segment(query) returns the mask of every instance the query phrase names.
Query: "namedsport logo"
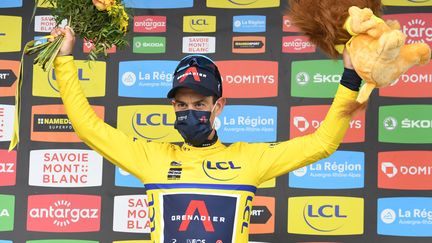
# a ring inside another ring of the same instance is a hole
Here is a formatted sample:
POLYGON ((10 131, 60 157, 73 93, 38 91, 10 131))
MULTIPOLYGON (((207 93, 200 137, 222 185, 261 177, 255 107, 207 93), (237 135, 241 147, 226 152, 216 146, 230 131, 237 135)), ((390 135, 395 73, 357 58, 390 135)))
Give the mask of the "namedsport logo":
MULTIPOLYGON (((105 96, 106 78, 106 62, 98 61, 92 61, 89 67, 88 61, 80 60, 74 60, 77 67, 78 75, 78 79, 80 82, 86 97, 100 97, 105 96)), ((35 64, 33 67, 33 79, 32 92, 34 96, 51 97, 60 97, 59 93, 59 89, 56 81, 56 77, 54 69, 49 70, 48 72, 44 72, 40 66, 35 64)))
POLYGON ((0 97, 13 96, 15 95, 16 83, 18 82, 16 82, 18 75, 20 63, 19 61, 4 60, 0 60, 0 97))
POLYGON ((269 234, 274 233, 275 221, 275 198, 273 197, 255 196, 252 203, 252 209, 250 212, 250 234, 269 234))
POLYGON ((364 198, 324 196, 313 196, 311 197, 294 197, 288 198, 288 233, 315 235, 354 235, 363 234, 364 212, 364 198))
MULTIPOLYGON (((40 105, 32 107, 31 134, 30 136, 32 141, 59 142, 82 142, 75 133, 73 129, 69 119, 65 113, 63 105, 40 105)), ((104 106, 92 106, 92 108, 95 112, 97 116, 104 120, 104 106)))
POLYGON ((232 46, 232 52, 235 53, 264 53, 266 48, 266 38, 263 36, 235 36, 233 37, 232 46))
POLYGON ((382 142, 409 143, 432 143, 432 105, 397 105, 395 106, 383 106, 379 108, 379 141, 382 142))

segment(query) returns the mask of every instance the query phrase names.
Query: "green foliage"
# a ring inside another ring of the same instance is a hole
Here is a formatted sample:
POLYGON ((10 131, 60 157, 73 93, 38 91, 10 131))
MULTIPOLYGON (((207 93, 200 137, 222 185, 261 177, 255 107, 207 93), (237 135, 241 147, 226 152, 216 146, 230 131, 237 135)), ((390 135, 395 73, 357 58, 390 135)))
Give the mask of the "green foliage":
MULTIPOLYGON (((126 38, 128 21, 128 14, 126 13, 123 5, 115 0, 111 8, 100 12, 93 4, 91 0, 35 0, 35 9, 39 1, 56 7, 51 8, 52 13, 58 26, 66 19, 68 24, 74 31, 76 36, 92 42, 94 46, 88 56, 90 60, 96 60, 101 54, 107 57, 107 50, 114 45, 119 48, 127 46, 128 42, 126 38)), ((35 42, 31 41, 24 47, 24 53, 29 54, 39 53, 34 62, 41 64, 45 71, 52 67, 52 62, 57 54, 63 39, 62 37, 58 37, 51 43, 34 46, 35 42)))

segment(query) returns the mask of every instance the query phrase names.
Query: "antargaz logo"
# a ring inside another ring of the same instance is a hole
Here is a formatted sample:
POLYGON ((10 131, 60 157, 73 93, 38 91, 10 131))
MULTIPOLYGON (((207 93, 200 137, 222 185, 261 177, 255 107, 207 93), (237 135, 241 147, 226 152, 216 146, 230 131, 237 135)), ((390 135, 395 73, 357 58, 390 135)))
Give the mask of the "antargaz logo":
POLYGON ((264 8, 279 7, 280 3, 280 0, 207 0, 207 7, 212 8, 228 8, 239 9, 260 8, 264 8))
POLYGON ((363 198, 343 197, 321 196, 316 196, 312 197, 292 197, 288 199, 288 233, 318 235, 350 235, 363 234, 363 198))
POLYGON ((101 200, 100 196, 67 194, 63 195, 59 194, 53 194, 49 195, 32 195, 28 197, 27 226, 27 230, 31 231, 48 232, 90 232, 99 231, 100 227, 100 218, 101 200))
POLYGON ((399 21, 401 27, 401 31, 408 37, 406 41, 408 44, 415 43, 426 43, 430 45, 432 44, 432 16, 428 13, 412 13, 408 14, 401 14, 385 15, 384 18, 387 19, 394 19, 399 21))
POLYGON ((311 53, 316 51, 316 46, 311 42, 310 42, 308 38, 304 36, 284 36, 282 39, 282 52, 285 53, 311 53))
POLYGON ((16 169, 17 151, 13 150, 9 152, 6 150, 0 150, 0 186, 11 186, 15 185, 16 179, 16 169))
POLYGON ((384 106, 379 108, 379 141, 382 142, 411 143, 432 143, 432 105, 398 105, 396 106, 384 106))
POLYGON ((166 16, 134 16, 134 32, 166 32, 166 22, 167 24, 166 16))

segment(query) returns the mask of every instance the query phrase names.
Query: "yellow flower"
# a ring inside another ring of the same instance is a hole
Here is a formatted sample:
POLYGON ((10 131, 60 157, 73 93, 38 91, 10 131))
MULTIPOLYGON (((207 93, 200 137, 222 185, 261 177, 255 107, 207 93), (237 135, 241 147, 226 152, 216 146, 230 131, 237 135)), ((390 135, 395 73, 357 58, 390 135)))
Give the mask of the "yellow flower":
POLYGON ((108 9, 109 10, 114 3, 115 5, 115 0, 92 0, 92 1, 95 6, 99 11, 103 11, 108 9))

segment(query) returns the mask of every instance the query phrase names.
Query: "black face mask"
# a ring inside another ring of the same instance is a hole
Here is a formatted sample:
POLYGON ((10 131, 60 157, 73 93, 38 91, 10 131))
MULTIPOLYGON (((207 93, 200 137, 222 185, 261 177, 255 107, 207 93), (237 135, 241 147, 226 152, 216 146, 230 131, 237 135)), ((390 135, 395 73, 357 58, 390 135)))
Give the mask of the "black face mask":
POLYGON ((176 120, 174 126, 175 129, 177 129, 186 142, 194 146, 200 146, 206 141, 208 137, 211 133, 213 129, 210 123, 210 117, 212 112, 208 111, 187 110, 183 111, 176 111, 176 120))

